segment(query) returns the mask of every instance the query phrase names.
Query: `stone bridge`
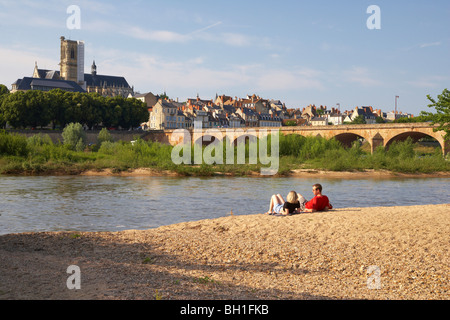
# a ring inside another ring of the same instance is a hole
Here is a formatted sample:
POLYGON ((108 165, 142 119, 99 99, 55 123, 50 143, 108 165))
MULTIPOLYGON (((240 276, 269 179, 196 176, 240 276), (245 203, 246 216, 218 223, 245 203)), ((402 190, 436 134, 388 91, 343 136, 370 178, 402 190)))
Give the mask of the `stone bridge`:
POLYGON ((445 155, 450 152, 450 141, 444 141, 445 132, 441 131, 435 132, 433 126, 429 123, 414 123, 394 124, 389 124, 342 125, 338 126, 319 126, 313 127, 309 126, 293 127, 271 128, 247 128, 225 129, 223 128, 215 129, 167 130, 163 131, 151 131, 143 135, 143 139, 161 142, 166 144, 177 145, 185 141, 191 141, 191 143, 200 143, 207 144, 216 139, 223 139, 227 136, 235 141, 238 137, 243 135, 250 136, 258 136, 260 131, 269 133, 273 130, 280 131, 280 133, 286 135, 319 136, 328 139, 334 138, 346 146, 351 146, 352 142, 359 139, 363 139, 371 145, 372 153, 379 145, 388 148, 390 144, 395 141, 403 141, 410 137, 415 142, 424 137, 432 137, 438 141, 445 155))

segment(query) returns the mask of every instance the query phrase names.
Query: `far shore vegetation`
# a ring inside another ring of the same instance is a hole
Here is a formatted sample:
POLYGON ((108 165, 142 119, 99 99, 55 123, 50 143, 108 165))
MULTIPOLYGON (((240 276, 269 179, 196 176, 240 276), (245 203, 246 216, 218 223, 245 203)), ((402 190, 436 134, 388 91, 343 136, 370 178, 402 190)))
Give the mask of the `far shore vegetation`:
MULTIPOLYGON (((0 174, 34 175, 57 174, 75 175, 90 170, 99 171, 110 169, 116 173, 143 168, 173 172, 183 176, 201 176, 228 175, 245 176, 261 170, 264 166, 260 164, 250 165, 248 159, 244 165, 206 165, 175 165, 171 158, 173 146, 138 139, 132 142, 117 141, 113 142, 108 131, 104 128, 100 133, 96 144, 86 145, 84 134, 80 124, 69 124, 63 132, 63 142, 54 143, 47 134, 38 134, 28 138, 22 135, 0 131, 0 174)), ((291 170, 300 169, 339 171, 385 170, 402 173, 430 173, 450 171, 450 160, 443 157, 441 148, 434 141, 425 139, 415 144, 411 139, 401 142, 395 142, 386 150, 380 146, 372 155, 369 144, 356 140, 350 148, 343 147, 336 139, 329 140, 319 137, 304 137, 296 135, 279 135, 279 155, 280 163, 278 175, 289 175, 291 170)), ((247 159, 249 146, 247 141, 247 159)))
MULTIPOLYGON (((38 175, 43 174, 78 174, 89 170, 100 171, 111 168, 116 173, 143 168, 173 172, 187 176, 211 176, 219 174, 232 175, 249 175, 260 171, 264 166, 260 164, 229 165, 177 165, 172 162, 172 146, 138 139, 132 142, 113 141, 107 129, 102 129, 95 144, 86 145, 86 136, 81 123, 67 123, 70 106, 75 105, 77 110, 95 104, 103 106, 104 114, 97 117, 84 119, 83 124, 89 127, 96 126, 99 122, 108 120, 112 124, 122 125, 127 128, 134 127, 144 118, 145 108, 134 100, 120 99, 108 99, 93 95, 82 96, 54 91, 45 95, 37 93, 10 94, 6 88, 0 85, 0 104, 3 108, 0 113, 0 128, 8 123, 14 127, 20 127, 15 110, 22 110, 22 118, 28 115, 29 121, 28 126, 42 126, 51 122, 65 128, 62 135, 64 140, 55 144, 47 134, 38 134, 28 137, 0 129, 0 174, 38 175), (46 114, 43 119, 41 113, 30 107, 33 101, 48 102, 46 110, 55 110, 46 114), (61 109, 49 107, 59 105, 56 101, 63 102, 65 117, 56 117, 61 109), (115 117, 108 117, 108 111, 115 110, 115 117), (139 110, 137 116, 130 110, 139 110), (42 123, 35 123, 36 119, 42 119, 42 123), (23 110, 19 107, 24 105, 29 107, 23 110), (37 95, 31 98, 26 95, 37 95), (50 100, 49 95, 55 95, 50 100), (25 99, 31 103, 24 103, 25 99)), ((318 137, 304 137, 296 135, 285 136, 279 134, 279 166, 278 175, 288 175, 294 169, 304 169, 338 171, 384 170, 402 173, 433 173, 450 171, 449 154, 445 158, 441 149, 435 141, 424 139, 415 143, 409 138, 402 142, 394 142, 386 149, 380 146, 371 154, 369 144, 363 141, 355 141, 349 149, 334 139, 329 140, 318 137)), ((450 91, 445 89, 437 100, 427 96, 431 104, 427 107, 435 109, 436 113, 422 112, 420 120, 430 120, 430 124, 440 124, 437 129, 446 132, 446 139, 450 141, 450 91)), ((86 111, 77 113, 81 119, 94 113, 86 111)), ((246 149, 250 148, 247 141, 246 149)))

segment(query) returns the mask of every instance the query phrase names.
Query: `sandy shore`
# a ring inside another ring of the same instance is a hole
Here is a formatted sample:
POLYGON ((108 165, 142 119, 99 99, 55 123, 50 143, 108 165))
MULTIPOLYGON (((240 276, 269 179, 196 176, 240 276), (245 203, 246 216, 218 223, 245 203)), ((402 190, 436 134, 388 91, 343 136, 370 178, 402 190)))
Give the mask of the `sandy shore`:
MULTIPOLYGON (((450 172, 420 173, 412 174, 404 173, 400 173, 383 170, 346 171, 330 171, 310 169, 297 169, 291 171, 287 176, 300 177, 319 177, 352 179, 371 178, 450 178, 450 172)), ((141 168, 139 169, 129 170, 115 173, 112 169, 98 170, 87 170, 79 174, 83 176, 173 176, 175 177, 180 175, 170 171, 160 171, 155 169, 145 168, 141 168)), ((254 172, 249 176, 256 177, 260 176, 260 172, 254 172)), ((225 174, 217 172, 217 176, 225 176, 227 175, 232 176, 232 174, 225 174)))
POLYGON ((449 299, 450 243, 450 204, 444 205, 380 208, 356 208, 338 209, 331 212, 282 217, 261 215, 231 216, 212 220, 184 223, 143 231, 129 231, 110 233, 47 233, 10 235, 0 236, 0 299, 195 299, 213 300, 228 299, 449 299), (69 276, 66 269, 71 265, 78 265, 81 271, 81 290, 69 290, 65 284, 69 276), (380 273, 367 274, 371 266, 377 266, 380 273))

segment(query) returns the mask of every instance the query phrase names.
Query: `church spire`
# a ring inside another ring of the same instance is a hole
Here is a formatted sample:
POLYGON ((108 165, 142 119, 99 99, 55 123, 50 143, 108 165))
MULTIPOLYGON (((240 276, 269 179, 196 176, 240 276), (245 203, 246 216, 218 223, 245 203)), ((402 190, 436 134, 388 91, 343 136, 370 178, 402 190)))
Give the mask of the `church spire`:
POLYGON ((97 67, 95 63, 95 60, 94 60, 92 65, 91 68, 91 73, 93 76, 97 75, 97 67))
POLYGON ((38 66, 37 61, 35 61, 35 67, 33 73, 33 78, 40 78, 38 66))

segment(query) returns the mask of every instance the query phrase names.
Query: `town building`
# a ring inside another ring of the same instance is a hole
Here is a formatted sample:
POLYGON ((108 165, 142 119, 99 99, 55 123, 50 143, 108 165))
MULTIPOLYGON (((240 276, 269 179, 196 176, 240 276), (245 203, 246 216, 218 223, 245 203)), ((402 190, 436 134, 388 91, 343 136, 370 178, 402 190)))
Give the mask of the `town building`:
POLYGON ((228 102, 228 103, 233 101, 232 97, 230 96, 223 95, 219 96, 216 93, 216 98, 214 102, 215 105, 217 105, 221 107, 223 107, 224 104, 228 102))
POLYGON ((266 113, 258 113, 258 127, 281 127, 282 125, 282 119, 272 114, 266 113))
POLYGON ((310 122, 312 126, 324 126, 328 125, 328 120, 326 116, 321 116, 323 117, 315 117, 310 120, 310 122))
POLYGON ((336 125, 342 125, 344 122, 345 116, 341 114, 336 112, 337 113, 331 113, 327 115, 327 120, 329 124, 336 125))
POLYGON ((236 113, 240 115, 240 116, 244 121, 246 127, 257 127, 258 125, 258 114, 253 109, 245 107, 240 107, 242 108, 237 108, 236 113))
POLYGON ((178 108, 168 100, 160 99, 153 107, 149 115, 149 119, 148 128, 151 130, 156 130, 177 129, 177 122, 178 123, 183 123, 184 121, 178 113, 178 108))
POLYGON ((358 116, 362 116, 367 124, 372 124, 376 123, 376 117, 377 117, 373 112, 373 111, 372 107, 364 107, 358 108, 360 107, 355 107, 352 114, 351 114, 350 118, 353 122, 358 116))
POLYGON ((301 117, 307 121, 309 124, 311 120, 312 119, 318 116, 317 112, 316 111, 316 107, 311 105, 310 105, 306 107, 305 107, 302 112, 301 117))
POLYGON ((139 93, 134 95, 130 94, 129 93, 128 98, 134 98, 139 100, 145 103, 150 110, 158 101, 159 97, 160 96, 155 96, 153 93, 150 92, 141 94, 139 93))
POLYGON ((413 117, 411 114, 400 112, 391 111, 386 114, 386 120, 391 122, 401 118, 409 118, 413 117))

